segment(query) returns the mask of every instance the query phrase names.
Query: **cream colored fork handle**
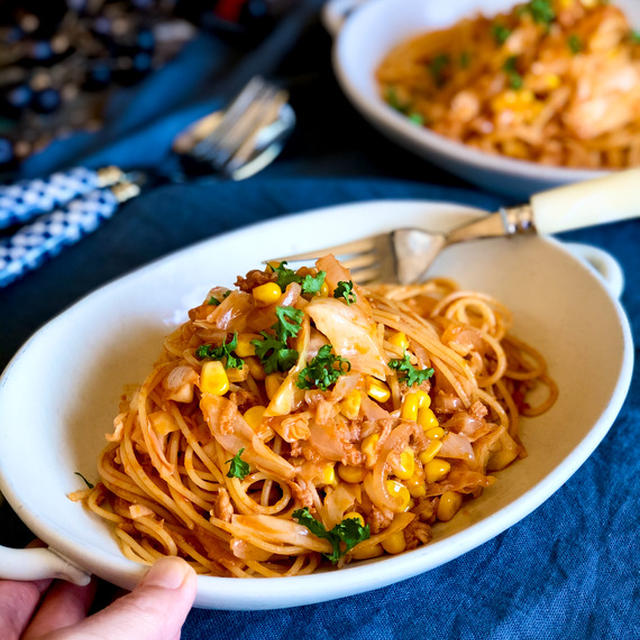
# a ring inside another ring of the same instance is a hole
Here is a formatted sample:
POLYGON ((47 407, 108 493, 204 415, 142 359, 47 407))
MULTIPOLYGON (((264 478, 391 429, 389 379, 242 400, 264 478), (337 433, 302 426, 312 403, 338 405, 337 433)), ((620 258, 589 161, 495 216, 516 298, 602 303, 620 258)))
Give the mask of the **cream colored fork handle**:
POLYGON ((613 173, 604 177, 557 188, 534 195, 531 200, 535 226, 540 234, 551 234, 579 228, 640 217, 640 168, 613 173))

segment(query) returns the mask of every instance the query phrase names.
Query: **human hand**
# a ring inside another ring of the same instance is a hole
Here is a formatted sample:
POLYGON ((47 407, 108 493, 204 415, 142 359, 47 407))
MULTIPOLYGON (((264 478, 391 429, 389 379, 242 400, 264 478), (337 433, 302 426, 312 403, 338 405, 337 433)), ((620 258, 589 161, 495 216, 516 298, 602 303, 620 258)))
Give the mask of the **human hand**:
POLYGON ((30 582, 0 581, 0 637, 4 640, 88 640, 179 640, 182 625, 194 601, 196 589, 196 574, 184 560, 173 557, 162 559, 155 563, 135 589, 96 614, 85 617, 95 594, 95 581, 82 588, 67 582, 44 580, 30 582))

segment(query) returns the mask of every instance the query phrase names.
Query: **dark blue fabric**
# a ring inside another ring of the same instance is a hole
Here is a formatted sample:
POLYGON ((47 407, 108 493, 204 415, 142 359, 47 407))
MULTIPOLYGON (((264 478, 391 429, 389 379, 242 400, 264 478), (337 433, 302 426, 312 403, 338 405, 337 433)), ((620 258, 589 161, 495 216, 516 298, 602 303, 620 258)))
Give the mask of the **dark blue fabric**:
MULTIPOLYGON (((186 640, 242 638, 249 640, 305 638, 380 640, 390 638, 509 640, 516 638, 592 638, 637 640, 640 636, 640 508, 639 499, 640 375, 636 372, 628 400, 606 439, 567 484, 532 514, 500 536, 440 568, 394 586, 342 600, 290 610, 259 612, 223 612, 192 610, 181 636, 186 640)), ((492 209, 502 200, 475 190, 450 188, 462 182, 390 144, 357 116, 336 87, 329 66, 329 40, 318 28, 305 37, 278 72, 289 80, 299 125, 281 160, 254 179, 239 184, 208 181, 162 187, 133 200, 99 230, 39 270, 0 292, 0 369, 34 330, 90 290, 144 263, 206 237, 256 221, 314 207, 375 198, 425 198, 456 201, 492 209), (376 177, 340 179, 343 175, 409 177, 414 181, 387 180, 376 177)), ((233 60, 233 54, 217 43, 197 41, 173 65, 136 92, 123 95, 112 109, 112 119, 103 133, 79 136, 57 144, 28 162, 24 175, 33 175, 83 160, 95 167, 105 162, 134 166, 158 166, 176 132, 193 117, 205 112, 219 98, 213 88, 207 98, 196 91, 198 80, 214 77, 233 60), (172 94, 167 83, 189 73, 180 96, 172 94), (153 96, 169 97, 168 103, 154 103, 153 96)), ((568 234, 568 238, 601 246, 619 258, 628 283, 622 300, 630 316, 635 342, 640 334, 640 295, 638 291, 640 228, 637 221, 568 234)), ((0 509, 0 544, 23 545, 30 536, 6 503, 0 509)))

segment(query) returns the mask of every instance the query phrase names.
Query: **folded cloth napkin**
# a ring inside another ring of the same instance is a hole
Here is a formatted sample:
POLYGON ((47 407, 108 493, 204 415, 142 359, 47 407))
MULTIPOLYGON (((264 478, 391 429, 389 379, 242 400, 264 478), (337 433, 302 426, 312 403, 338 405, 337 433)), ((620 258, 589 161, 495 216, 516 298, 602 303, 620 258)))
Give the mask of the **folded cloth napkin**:
POLYGON ((137 86, 115 92, 107 106, 104 126, 95 133, 80 132, 70 137, 55 141, 44 150, 27 159, 21 167, 21 178, 45 175, 59 169, 81 164, 91 168, 114 164, 124 169, 152 168, 169 173, 174 164, 167 163, 172 141, 176 135, 191 123, 223 105, 255 75, 271 74, 284 56, 292 49, 318 11, 323 0, 298 0, 260 44, 245 54, 232 44, 207 33, 202 33, 179 53, 177 57, 137 86))
MULTIPOLYGON (((640 475, 640 457, 631 449, 640 436, 640 375, 635 374, 628 400, 607 437, 577 473, 557 493, 524 520, 482 546, 435 570, 383 589, 327 603, 280 611, 228 612, 193 610, 187 620, 181 637, 185 640, 244 638, 260 640, 306 638, 367 640, 427 638, 442 639, 497 640, 567 638, 640 639, 640 547, 637 542, 638 516, 637 479, 640 475)), ((0 369, 32 330, 91 289, 150 260, 211 235, 274 216, 342 202, 384 198, 421 198, 452 201, 492 209, 501 204, 496 198, 472 192, 406 182, 367 180, 264 179, 259 177, 243 183, 200 182, 159 188, 128 204, 96 234, 87 238, 40 270, 0 292, 3 338, 0 342, 0 369)), ((634 279, 640 270, 640 225, 631 222, 569 234, 571 240, 601 245, 618 257, 629 279, 623 301, 629 313, 635 338, 640 333, 640 301, 634 279)), ((6 504, 0 510, 0 543, 26 544, 28 536, 6 504)), ((598 375, 595 371, 576 375, 598 375)))

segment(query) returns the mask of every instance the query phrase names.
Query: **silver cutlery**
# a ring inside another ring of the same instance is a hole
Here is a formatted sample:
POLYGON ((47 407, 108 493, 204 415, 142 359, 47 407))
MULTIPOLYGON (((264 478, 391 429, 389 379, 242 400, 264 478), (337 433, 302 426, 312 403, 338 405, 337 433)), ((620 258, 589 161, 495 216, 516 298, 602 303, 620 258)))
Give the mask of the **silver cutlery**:
POLYGON ((334 246, 273 259, 268 263, 282 261, 293 262, 313 259, 329 253, 333 254, 350 270, 356 282, 363 284, 382 281, 410 284, 419 280, 444 248, 453 244, 474 240, 536 233, 545 235, 633 218, 640 217, 640 169, 630 169, 599 178, 545 191, 532 196, 529 203, 518 206, 505 208, 444 233, 414 228, 397 229, 334 246))

